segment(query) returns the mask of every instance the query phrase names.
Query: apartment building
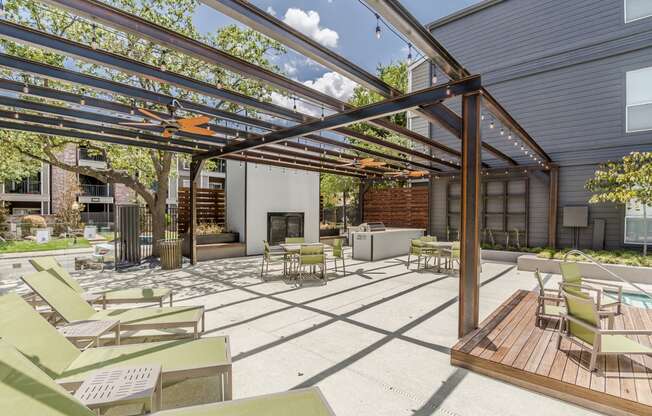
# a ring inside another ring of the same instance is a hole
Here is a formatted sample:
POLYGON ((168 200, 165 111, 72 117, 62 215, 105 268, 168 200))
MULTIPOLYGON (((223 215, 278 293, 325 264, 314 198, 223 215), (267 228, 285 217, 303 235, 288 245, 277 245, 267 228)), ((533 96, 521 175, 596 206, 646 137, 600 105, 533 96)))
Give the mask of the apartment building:
MULTIPOLYGON (((486 0, 461 11, 426 25, 430 31, 472 74, 482 74, 483 83, 537 141, 559 167, 559 188, 557 245, 616 249, 624 247, 639 248, 643 241, 642 207, 634 202, 627 207, 610 204, 589 204, 590 193, 584 187, 600 163, 617 159, 633 151, 652 151, 652 1, 642 0, 486 0), (587 207, 588 215, 587 227, 564 227, 564 210, 569 207, 587 207)), ((548 241, 548 176, 539 172, 528 172, 513 181, 514 193, 512 212, 501 216, 491 211, 501 209, 498 198, 483 211, 485 229, 515 228, 518 221, 526 232, 529 246, 545 246, 548 241), (516 208, 518 198, 527 201, 521 214, 516 208)), ((459 178, 433 181, 431 196, 431 233, 444 236, 456 228, 455 201, 459 178)), ((486 111, 482 126, 483 140, 527 165, 527 156, 511 147, 508 136, 486 111)), ((447 81, 445 76, 426 60, 411 65, 410 88, 416 90, 447 81)), ((437 126, 412 113, 408 121, 412 129, 455 148, 460 149, 460 140, 437 126)), ((495 166, 501 163, 484 151, 483 160, 495 166)), ((488 193, 501 190, 501 186, 487 181, 488 193)), ((460 113, 458 101, 452 108, 460 113)))

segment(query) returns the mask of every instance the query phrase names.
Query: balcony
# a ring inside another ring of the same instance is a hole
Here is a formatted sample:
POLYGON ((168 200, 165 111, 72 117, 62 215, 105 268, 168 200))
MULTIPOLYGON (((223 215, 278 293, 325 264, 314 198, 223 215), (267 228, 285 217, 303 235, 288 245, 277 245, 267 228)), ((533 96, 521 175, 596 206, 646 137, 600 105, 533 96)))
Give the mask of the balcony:
POLYGON ((90 151, 86 148, 78 148, 78 166, 86 166, 98 168, 102 168, 106 167, 106 156, 96 151, 90 151))
POLYGON ((22 194, 37 195, 41 193, 41 182, 27 179, 19 182, 5 182, 5 188, 4 192, 7 194, 22 194))
POLYGON ((81 192, 80 196, 91 197, 113 197, 113 191, 110 185, 104 184, 99 185, 95 184, 80 184, 81 192))

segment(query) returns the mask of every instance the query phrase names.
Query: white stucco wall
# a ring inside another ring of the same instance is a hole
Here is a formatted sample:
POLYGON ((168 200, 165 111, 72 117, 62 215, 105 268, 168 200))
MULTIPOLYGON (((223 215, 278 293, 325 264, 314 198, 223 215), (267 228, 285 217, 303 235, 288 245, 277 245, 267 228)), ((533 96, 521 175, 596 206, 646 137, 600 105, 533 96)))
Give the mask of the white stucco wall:
POLYGON ((228 231, 239 232, 240 242, 244 242, 246 237, 245 230, 245 168, 243 163, 241 167, 240 162, 228 160, 227 163, 226 188, 226 226, 228 231))
MULTIPOLYGON (((267 212, 304 212, 304 235, 307 242, 319 242, 319 174, 314 172, 305 172, 275 167, 259 166, 249 163, 247 174, 247 251, 247 255, 261 254, 263 249, 263 242, 267 237, 267 212)), ((232 194, 227 192, 227 199, 231 198, 232 194)), ((232 176, 229 169, 227 177, 232 176)))

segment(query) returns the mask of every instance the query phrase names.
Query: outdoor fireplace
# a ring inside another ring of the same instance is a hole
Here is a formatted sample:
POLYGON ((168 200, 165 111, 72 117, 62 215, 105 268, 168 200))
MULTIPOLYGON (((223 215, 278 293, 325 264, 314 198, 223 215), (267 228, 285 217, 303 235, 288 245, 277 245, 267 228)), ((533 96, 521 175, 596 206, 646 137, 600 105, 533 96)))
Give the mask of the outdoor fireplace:
POLYGON ((267 239, 270 245, 276 245, 285 241, 285 237, 304 237, 304 213, 276 212, 268 212, 267 223, 267 239))

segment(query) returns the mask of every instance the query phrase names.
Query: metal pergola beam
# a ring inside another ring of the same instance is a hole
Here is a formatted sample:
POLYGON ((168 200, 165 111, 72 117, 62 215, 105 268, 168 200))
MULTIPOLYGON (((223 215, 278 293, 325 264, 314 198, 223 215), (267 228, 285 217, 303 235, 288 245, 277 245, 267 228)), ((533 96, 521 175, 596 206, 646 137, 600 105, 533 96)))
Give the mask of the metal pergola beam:
MULTIPOLYGON (((328 68, 387 98, 401 96, 402 92, 338 54, 332 51, 305 35, 248 2, 241 0, 200 0, 205 4, 261 33, 282 43, 303 55, 328 68)), ((445 123, 444 128, 450 129, 451 125, 457 124, 457 137, 461 134, 461 120, 456 114, 440 103, 415 110, 434 122, 445 123)), ((386 120, 375 120, 374 123, 387 129, 392 130, 413 140, 459 157, 459 152, 434 140, 425 137, 405 128, 397 132, 397 126, 386 120)))
POLYGON ((364 178, 366 176, 338 170, 322 168, 319 164, 305 165, 307 164, 298 164, 293 162, 280 162, 273 158, 260 158, 260 155, 253 152, 242 154, 232 154, 225 157, 227 159, 257 164, 274 166, 278 167, 316 172, 337 174, 336 175, 364 178))
MULTIPOLYGON (((80 74, 75 72, 14 57, 4 54, 0 54, 0 65, 31 73, 35 73, 47 78, 52 78, 86 85, 106 91, 154 102, 163 105, 169 105, 174 98, 165 95, 110 81, 97 77, 80 74)), ((16 25, 11 25, 12 32, 21 33, 30 39, 32 35, 46 40, 53 37, 46 34, 39 35, 40 32, 30 30, 25 33, 16 25)), ((195 109, 200 112, 207 113, 203 108, 186 101, 180 101, 183 107, 189 109, 195 109)), ((356 133, 358 138, 373 143, 383 145, 379 140, 372 137, 356 133)), ((97 52, 82 45, 77 47, 86 50, 89 54, 97 52)), ((415 155, 413 150, 404 147, 400 150, 407 154, 411 153, 415 155)), ((151 70, 170 75, 170 72, 159 71, 150 67, 151 70)), ((250 124, 255 123, 255 119, 245 119, 250 124)), ((139 65, 136 61, 132 61, 134 65, 139 65)), ((289 110, 294 116, 298 114, 289 110)), ((425 159, 431 157, 424 154, 425 159)), ((277 130, 282 127, 275 125, 277 130)), ((397 145, 390 144, 394 149, 397 145)), ((2 22, 0 22, 0 29, 2 29, 2 22)), ((310 117, 311 120, 319 120, 314 118, 310 117)))
POLYGON ((168 139, 158 136, 145 133, 140 133, 128 130, 120 129, 94 124, 83 123, 59 118, 52 118, 21 112, 0 110, 0 118, 4 118, 12 120, 19 120, 22 122, 36 123, 66 129, 70 129, 95 133, 102 135, 109 135, 132 139, 136 141, 141 140, 147 141, 158 144, 165 145, 166 149, 161 148, 161 150, 168 150, 168 148, 178 148, 201 150, 212 148, 213 147, 205 144, 200 145, 172 138, 168 139))
MULTIPOLYGON (((176 98, 159 93, 85 74, 0 53, 0 65, 9 68, 36 75, 46 79, 67 82, 90 87, 111 94, 115 94, 164 106, 172 102, 176 98)), ((255 127, 271 130, 278 130, 283 127, 270 122, 225 111, 189 101, 177 99, 185 109, 255 127)), ((408 163, 417 168, 436 171, 440 170, 414 161, 347 143, 315 135, 306 135, 308 139, 338 147, 401 163, 408 163)), ((80 103, 81 95, 38 86, 29 85, 30 94, 46 98, 57 98, 64 101, 80 103)), ((132 108, 116 102, 98 99, 93 97, 84 97, 86 105, 117 112, 121 111, 126 114, 132 108)), ((0 85, 5 88, 17 92, 21 92, 24 84, 8 80, 0 80, 0 85)), ((353 132, 360 139, 384 146, 387 142, 353 132)), ((406 148, 402 148, 398 150, 419 157, 419 153, 406 148)), ((351 129, 340 129, 341 134, 352 133, 351 129)), ((240 130, 241 137, 254 137, 251 133, 247 135, 240 130)))
POLYGON ((90 140, 115 144, 133 146, 174 152, 191 154, 195 152, 192 149, 150 142, 145 140, 136 139, 132 140, 123 138, 118 138, 110 136, 82 131, 68 130, 33 124, 27 124, 21 122, 20 119, 14 121, 0 120, 0 129, 37 133, 51 136, 68 137, 85 140, 90 140))
MULTIPOLYGON (((432 35, 398 0, 365 0, 372 7, 394 27, 406 36, 413 46, 420 50, 452 79, 460 79, 466 77, 470 74, 432 35)), ((544 160, 550 163, 551 159, 529 134, 498 102, 483 86, 481 93, 484 99, 484 103, 492 113, 508 127, 520 136, 522 140, 544 160)))
MULTIPOLYGON (((119 103, 48 88, 31 85, 27 94, 22 91, 25 84, 10 80, 0 79, 0 90, 16 92, 23 96, 29 96, 67 102, 71 104, 81 105, 81 100, 84 100, 84 107, 88 106, 103 109, 129 117, 135 115, 142 118, 141 114, 136 112, 133 107, 119 103)), ((22 100, 11 102, 0 96, 5 105, 25 108, 68 117, 112 124, 134 121, 130 119, 104 115, 96 112, 91 112, 46 104, 46 103, 22 100)), ((208 143, 225 144, 227 140, 214 136, 206 136, 179 131, 176 136, 196 141, 200 141, 208 143)), ((244 137, 256 137, 257 135, 213 124, 209 126, 213 131, 232 136, 240 134, 244 137)), ((147 130, 159 133, 163 131, 163 127, 152 126, 130 127, 131 129, 147 130)), ((149 109, 149 111, 164 118, 169 117, 168 114, 149 109)))
POLYGON ((395 162, 401 163, 407 166, 411 166, 417 168, 434 172, 441 172, 440 169, 417 162, 411 160, 407 160, 397 156, 383 153, 373 150, 328 138, 322 136, 312 135, 303 136, 309 140, 330 145, 334 147, 338 147, 355 151, 364 154, 380 158, 386 160, 391 160, 395 162))
POLYGON ((257 100, 248 96, 223 88, 219 88, 208 83, 168 71, 164 71, 156 67, 115 54, 95 49, 82 44, 3 20, 0 23, 0 35, 13 40, 60 53, 83 60, 119 70, 126 73, 143 77, 156 82, 169 84, 221 100, 224 100, 261 111, 274 116, 301 122, 309 119, 305 116, 281 106, 257 100))
MULTIPOLYGON (((159 93, 105 79, 100 77, 84 74, 74 71, 0 53, 0 65, 20 72, 34 74, 47 79, 87 86, 111 94, 116 94, 164 106, 171 104, 175 99, 187 110, 261 128, 270 129, 275 128, 275 124, 200 104, 159 93)), ((89 105, 96 102, 91 96, 86 98, 89 105)))
MULTIPOLYGON (((122 11, 95 0, 43 0, 46 2, 63 8, 75 14, 84 16, 129 33, 146 38, 152 41, 212 64, 221 66, 247 77, 258 79, 276 88, 280 88, 336 111, 341 111, 354 108, 349 103, 343 102, 283 76, 264 69, 198 41, 150 22, 139 17, 122 11)), ((371 123, 429 146, 448 152, 456 152, 449 147, 397 125, 387 120, 372 120, 371 123)), ((374 82, 382 95, 390 97, 402 94, 380 80, 358 68, 357 74, 367 80, 374 82)), ((346 60, 330 52, 340 63, 346 60)), ((302 119, 294 119, 298 121, 305 121, 311 117, 304 114, 302 119)), ((451 153, 459 157, 459 152, 451 153)), ((428 115, 429 111, 424 110, 428 115)), ((436 120, 437 116, 431 119, 436 120)))
POLYGON ((385 116, 440 101, 452 96, 465 94, 471 92, 478 91, 481 87, 481 81, 479 76, 473 76, 468 78, 443 85, 432 87, 419 91, 352 110, 335 114, 320 120, 312 121, 285 129, 269 133, 258 140, 247 140, 233 145, 229 145, 220 150, 208 152, 197 157, 205 159, 238 152, 270 143, 291 138, 298 137, 323 130, 328 130, 371 119, 385 116))

